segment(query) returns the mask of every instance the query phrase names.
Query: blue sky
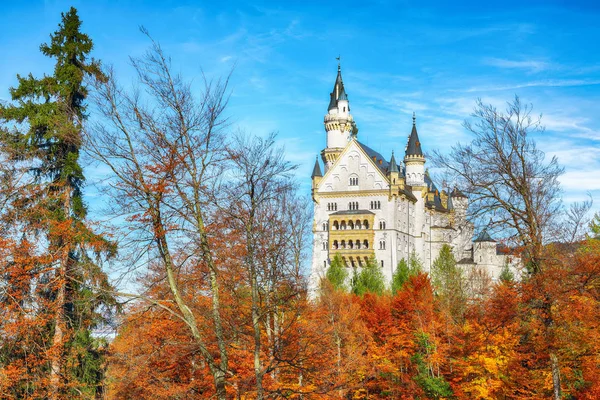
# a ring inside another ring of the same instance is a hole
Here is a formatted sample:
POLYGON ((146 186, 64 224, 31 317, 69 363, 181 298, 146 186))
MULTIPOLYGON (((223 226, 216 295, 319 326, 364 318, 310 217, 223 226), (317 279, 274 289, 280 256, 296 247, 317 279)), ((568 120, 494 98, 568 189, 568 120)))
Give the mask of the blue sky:
POLYGON ((290 160, 300 164, 299 177, 306 192, 310 189, 309 177, 315 156, 326 145, 322 121, 336 74, 336 56, 341 55, 343 77, 358 128, 360 140, 389 157, 392 149, 402 154, 410 131, 412 113, 416 111, 419 132, 425 151, 449 149, 455 142, 470 140, 460 123, 469 116, 478 97, 501 107, 517 94, 543 116, 547 131, 536 139, 547 155, 557 155, 567 171, 562 180, 565 203, 584 199, 588 190, 596 199, 595 210, 600 209, 600 112, 600 5, 591 2, 505 1, 489 4, 482 2, 448 2, 354 1, 339 2, 307 1, 296 2, 206 1, 4 1, 0 6, 0 53, 0 99, 8 99, 8 87, 16 83, 15 74, 51 72, 52 61, 43 57, 37 49, 57 27, 61 13, 74 4, 83 20, 83 29, 95 42, 94 56, 114 66, 124 81, 132 78, 127 56, 141 54, 150 43, 137 29, 143 24, 172 58, 175 69, 199 83, 202 69, 210 78, 227 74, 235 64, 229 113, 236 127, 260 135, 276 130, 290 160))

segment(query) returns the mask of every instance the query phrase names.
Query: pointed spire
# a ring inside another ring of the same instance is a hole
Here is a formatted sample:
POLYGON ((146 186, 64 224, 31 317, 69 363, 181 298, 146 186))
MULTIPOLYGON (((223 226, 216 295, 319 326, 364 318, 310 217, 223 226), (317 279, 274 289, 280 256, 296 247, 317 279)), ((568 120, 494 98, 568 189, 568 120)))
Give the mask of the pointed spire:
POLYGON ((318 156, 316 156, 315 165, 312 172, 311 179, 315 177, 321 177, 323 176, 321 170, 320 165, 318 160, 318 156))
POLYGON ((452 196, 450 193, 447 200, 447 207, 446 207, 449 211, 454 209, 454 206, 452 200, 452 196))
POLYGON ((495 240, 489 235, 487 227, 485 227, 474 241, 475 242, 495 242, 495 240))
POLYGON ((424 156, 421 148, 421 144, 419 140, 417 131, 416 126, 416 116, 413 111, 413 124, 412 129, 406 150, 406 156, 424 156))
POLYGON ((388 172, 390 173, 394 172, 397 173, 399 172, 394 155, 394 153, 392 150, 392 155, 389 163, 388 172))
POLYGON ((338 100, 349 100, 346 92, 344 86, 341 73, 341 66, 339 62, 339 56, 338 59, 338 71, 336 79, 332 93, 330 95, 330 102, 328 108, 330 110, 337 107, 338 100))
POLYGON ((455 187, 451 194, 452 197, 459 198, 467 198, 467 196, 462 192, 457 188, 459 187, 455 187))

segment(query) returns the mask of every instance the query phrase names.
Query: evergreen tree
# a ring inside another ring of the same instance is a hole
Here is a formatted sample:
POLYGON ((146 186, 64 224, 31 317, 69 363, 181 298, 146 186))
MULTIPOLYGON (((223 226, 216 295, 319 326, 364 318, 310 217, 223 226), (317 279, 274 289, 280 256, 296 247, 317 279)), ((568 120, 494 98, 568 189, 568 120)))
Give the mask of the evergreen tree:
POLYGON ((408 264, 403 257, 398 264, 396 269, 393 274, 392 279, 391 285, 392 295, 401 290, 405 282, 409 279, 410 275, 410 271, 408 265, 408 264))
POLYGON ((440 250, 439 254, 432 264, 431 277, 434 290, 448 310, 455 319, 459 319, 463 316, 466 306, 466 298, 465 281, 463 271, 456 263, 451 247, 445 243, 440 250))
POLYGON ((600 239, 600 213, 595 213, 593 218, 589 225, 590 231, 591 231, 591 235, 589 235, 590 238, 595 239, 600 239))
MULTIPOLYGON (((35 377, 27 377, 26 392, 12 392, 18 397, 26 397, 35 393, 35 397, 61 398, 74 396, 92 398, 99 394, 102 371, 101 351, 89 332, 102 323, 114 304, 114 299, 105 294, 110 287, 106 276, 96 262, 115 253, 114 245, 100 235, 95 234, 86 222, 86 208, 81 195, 85 180, 79 158, 82 141, 82 124, 86 117, 85 100, 88 94, 84 81, 86 77, 103 79, 98 62, 88 58, 93 46, 91 39, 80 31, 81 22, 74 7, 62 16, 59 28, 50 38, 50 43, 40 45, 41 53, 56 60, 53 74, 37 79, 30 74, 25 77, 18 75, 18 86, 10 89, 12 103, 0 106, 0 123, 4 125, 0 138, 0 145, 8 165, 5 169, 20 170, 26 178, 21 181, 22 185, 5 208, 5 220, 14 230, 4 237, 15 240, 17 250, 30 242, 36 244, 29 254, 45 254, 33 266, 24 259, 20 267, 16 262, 12 268, 28 270, 21 278, 27 276, 36 296, 23 301, 37 306, 36 317, 43 321, 44 332, 35 339, 40 349, 47 349, 35 377)), ((21 363, 5 353, 5 363, 21 363)), ((21 318, 32 318, 31 313, 21 318)))
POLYGON ((408 281, 411 276, 415 276, 422 271, 422 265, 415 252, 413 251, 409 258, 409 263, 403 257, 400 261, 393 275, 391 284, 392 294, 394 294, 400 290, 401 290, 405 282, 408 281))
POLYGON ((509 269, 509 266, 507 262, 503 267, 499 276, 500 281, 504 283, 509 283, 514 282, 514 276, 513 272, 509 269))
POLYGON ((359 273, 355 270, 353 282, 352 292, 361 296, 367 293, 372 293, 380 295, 385 291, 384 277, 380 267, 374 257, 371 257, 359 273))
POLYGON ((326 278, 332 285, 336 290, 347 291, 346 281, 348 277, 348 272, 346 268, 343 260, 339 253, 336 253, 326 273, 326 278))

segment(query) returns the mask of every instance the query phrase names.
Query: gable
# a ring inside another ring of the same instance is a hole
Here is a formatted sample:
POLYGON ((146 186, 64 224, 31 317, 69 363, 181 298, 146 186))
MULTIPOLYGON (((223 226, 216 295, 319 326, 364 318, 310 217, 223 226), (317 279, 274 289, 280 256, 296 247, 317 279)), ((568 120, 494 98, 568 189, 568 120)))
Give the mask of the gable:
POLYGON ((318 192, 321 193, 345 191, 352 191, 381 190, 390 188, 387 178, 382 171, 380 167, 376 165, 374 160, 367 154, 357 141, 351 140, 333 165, 327 172, 319 184, 318 192), (353 179, 352 183, 355 183, 354 179, 357 179, 358 185, 351 184, 351 178, 353 179))

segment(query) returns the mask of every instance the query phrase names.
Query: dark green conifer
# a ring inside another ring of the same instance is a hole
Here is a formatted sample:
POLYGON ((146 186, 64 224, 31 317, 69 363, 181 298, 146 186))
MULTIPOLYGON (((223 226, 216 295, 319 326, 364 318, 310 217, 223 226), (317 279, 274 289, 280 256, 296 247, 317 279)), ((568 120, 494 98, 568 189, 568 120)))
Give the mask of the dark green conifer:
POLYGON ((38 79, 31 74, 24 77, 17 74, 18 86, 9 90, 13 102, 0 106, 0 122, 3 126, 0 137, 1 150, 10 168, 23 170, 30 178, 24 180, 26 189, 20 192, 23 197, 26 192, 29 198, 16 198, 11 205, 15 211, 26 206, 31 212, 14 213, 12 223, 21 230, 20 235, 35 238, 51 260, 47 265, 39 266, 37 280, 32 279, 32 284, 37 285, 38 301, 50 322, 45 336, 39 337, 41 348, 49 349, 47 371, 49 378, 48 397, 93 397, 97 395, 101 376, 101 350, 89 332, 102 323, 114 304, 114 298, 105 294, 110 287, 106 275, 96 263, 102 256, 109 257, 115 253, 114 245, 100 235, 95 234, 86 223, 86 209, 82 196, 85 178, 80 163, 83 123, 87 116, 85 101, 89 93, 84 82, 86 78, 104 79, 98 62, 88 57, 94 45, 89 36, 81 32, 81 22, 74 7, 62 16, 58 30, 50 36, 50 43, 40 45, 40 52, 55 60, 54 73, 38 79))

